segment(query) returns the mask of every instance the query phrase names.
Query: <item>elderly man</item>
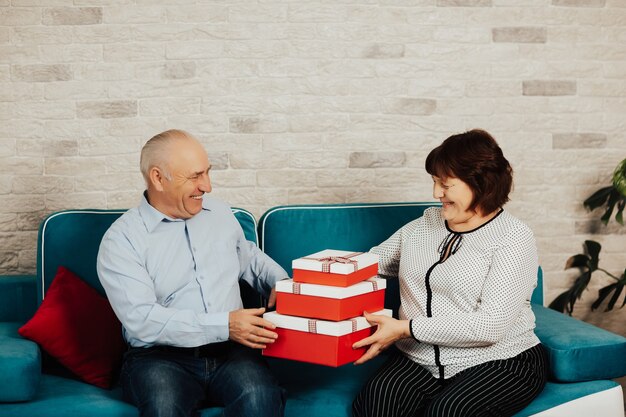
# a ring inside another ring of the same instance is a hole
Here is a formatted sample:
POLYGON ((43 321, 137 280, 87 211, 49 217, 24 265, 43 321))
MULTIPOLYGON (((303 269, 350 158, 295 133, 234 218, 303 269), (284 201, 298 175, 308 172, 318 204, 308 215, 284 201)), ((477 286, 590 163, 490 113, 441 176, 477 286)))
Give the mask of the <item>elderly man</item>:
POLYGON ((285 395, 270 373, 258 350, 277 339, 273 324, 261 318, 265 309, 243 309, 238 283, 241 278, 269 299, 269 307, 275 302, 275 282, 287 277, 287 272, 247 240, 227 204, 205 195, 211 191, 209 173, 211 168, 206 151, 199 142, 186 132, 171 129, 151 138, 142 149, 140 166, 147 185, 140 205, 121 216, 106 233, 100 247, 97 265, 98 275, 116 315, 121 321, 129 348, 125 356, 120 378, 125 399, 138 407, 142 416, 193 416, 204 403, 223 405, 225 416, 283 416, 285 395))

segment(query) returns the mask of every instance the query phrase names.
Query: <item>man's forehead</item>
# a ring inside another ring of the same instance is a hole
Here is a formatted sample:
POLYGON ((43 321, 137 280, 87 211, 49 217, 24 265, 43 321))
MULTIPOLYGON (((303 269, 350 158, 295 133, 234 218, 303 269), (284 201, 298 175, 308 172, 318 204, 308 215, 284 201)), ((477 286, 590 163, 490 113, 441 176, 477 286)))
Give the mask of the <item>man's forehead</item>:
POLYGON ((203 174, 207 172, 211 169, 211 167, 210 163, 209 163, 201 169, 195 170, 197 169, 190 168, 190 173, 193 174, 203 174))
POLYGON ((175 166, 180 172, 191 172, 206 171, 210 165, 208 155, 203 147, 197 142, 186 141, 174 144, 169 154, 170 163, 175 166))

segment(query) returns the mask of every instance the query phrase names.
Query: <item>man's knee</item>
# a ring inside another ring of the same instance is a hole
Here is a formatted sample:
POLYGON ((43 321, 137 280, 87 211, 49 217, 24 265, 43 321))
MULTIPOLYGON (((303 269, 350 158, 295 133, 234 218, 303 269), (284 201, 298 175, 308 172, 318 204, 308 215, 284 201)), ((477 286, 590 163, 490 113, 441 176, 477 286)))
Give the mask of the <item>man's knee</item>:
POLYGON ((138 390, 137 387, 127 387, 133 392, 128 395, 129 401, 137 407, 142 417, 188 417, 194 409, 194 401, 184 396, 170 385, 159 383, 144 387, 138 390), (158 390, 154 387, 161 387, 158 390))
POLYGON ((251 383, 245 385, 241 392, 240 398, 251 404, 255 404, 259 405, 270 404, 284 403, 284 391, 280 386, 273 384, 257 384, 251 383))
POLYGON ((121 378, 122 387, 125 400, 137 406, 142 416, 158 417, 163 416, 189 416, 197 405, 203 394, 199 385, 175 363, 166 361, 141 360, 143 361, 134 361, 123 368, 121 378))
POLYGON ((141 417, 188 417, 192 411, 182 404, 178 402, 178 398, 168 398, 165 394, 157 397, 148 398, 145 403, 137 404, 141 417))
POLYGON ((236 397, 231 403, 227 405, 225 412, 225 416, 255 416, 280 417, 284 415, 284 411, 286 398, 285 391, 277 385, 271 384, 256 384, 250 381, 250 383, 244 384, 236 397))

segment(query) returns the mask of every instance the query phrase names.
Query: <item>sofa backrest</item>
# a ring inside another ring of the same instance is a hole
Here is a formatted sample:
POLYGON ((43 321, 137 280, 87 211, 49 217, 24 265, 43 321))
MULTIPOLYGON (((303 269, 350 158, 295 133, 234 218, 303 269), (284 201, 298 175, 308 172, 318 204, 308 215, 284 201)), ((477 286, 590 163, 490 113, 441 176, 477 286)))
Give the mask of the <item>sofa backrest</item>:
MULTIPOLYGON (((258 225, 253 215, 244 209, 231 208, 241 226, 247 239, 256 243, 291 274, 291 260, 327 248, 366 251, 383 241, 403 225, 422 215, 425 209, 439 204, 416 202, 410 203, 308 205, 281 206, 272 208, 261 217, 258 225)), ((101 294, 105 294, 96 274, 96 258, 100 242, 107 229, 126 210, 96 210, 85 209, 63 211, 50 214, 41 224, 39 230, 37 258, 37 303, 41 302, 60 265, 65 266, 81 277, 101 294)), ((242 297, 247 307, 259 306, 261 301, 257 294, 249 287, 242 285, 242 297)), ((393 307, 398 293, 397 282, 392 280, 387 295, 388 305, 393 307)), ((533 294, 533 303, 542 304, 542 275, 540 269, 538 287, 533 294)))
MULTIPOLYGON (((315 205, 280 206, 269 209, 259 220, 259 232, 261 248, 291 274, 291 260, 325 249, 333 249, 355 251, 366 251, 384 241, 405 224, 421 216, 426 208, 441 205, 434 202, 411 202, 407 203, 315 205)), ((399 301, 398 280, 389 280, 387 284, 385 306, 397 312, 399 301)), ((538 287, 534 292, 532 302, 542 303, 541 273, 540 269, 538 287)))
MULTIPOLYGON (((104 296, 104 291, 99 281, 96 270, 96 259, 101 239, 110 226, 126 210, 85 210, 70 210, 53 213, 43 220, 39 229, 37 259, 37 297, 40 304, 55 275, 59 266, 65 266, 79 276, 104 296)), ((241 225, 245 235, 246 239, 258 244, 257 225, 256 220, 250 212, 239 208, 232 208, 233 213, 241 225)), ((251 295, 255 299, 246 305, 258 305, 258 296, 249 294, 247 289, 242 289, 242 296, 246 302, 251 295)))

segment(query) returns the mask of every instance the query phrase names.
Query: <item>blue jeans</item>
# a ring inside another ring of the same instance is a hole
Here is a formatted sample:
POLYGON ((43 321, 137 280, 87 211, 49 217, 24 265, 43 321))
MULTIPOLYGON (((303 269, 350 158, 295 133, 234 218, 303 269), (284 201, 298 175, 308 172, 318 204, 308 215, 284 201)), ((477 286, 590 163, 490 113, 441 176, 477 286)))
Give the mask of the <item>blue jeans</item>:
POLYGON ((124 399, 138 407, 142 417, 187 417, 199 415, 199 409, 205 406, 224 406, 223 416, 276 417, 284 416, 285 392, 278 384, 258 351, 233 342, 227 354, 217 357, 196 357, 190 354, 152 349, 135 348, 128 351, 125 356, 120 378, 124 399))

